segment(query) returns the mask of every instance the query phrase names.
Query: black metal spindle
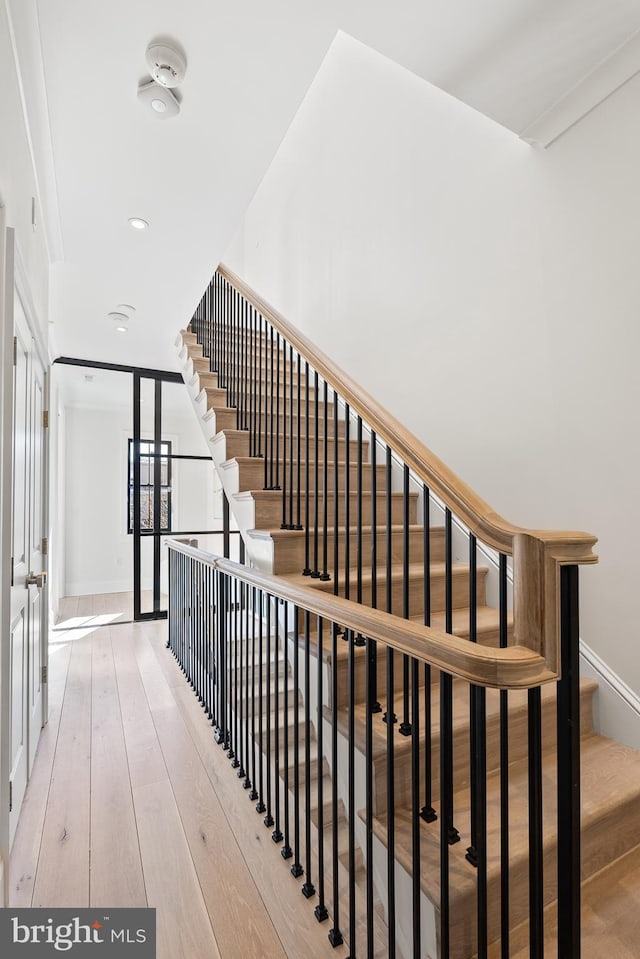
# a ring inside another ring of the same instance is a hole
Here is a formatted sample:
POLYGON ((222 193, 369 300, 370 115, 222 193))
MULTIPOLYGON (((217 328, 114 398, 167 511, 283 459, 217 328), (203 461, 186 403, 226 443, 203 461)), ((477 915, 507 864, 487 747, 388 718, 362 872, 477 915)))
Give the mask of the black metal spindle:
MULTIPOLYGON (((263 714, 264 702, 263 685, 269 690, 269 653, 267 649, 266 662, 266 675, 263 675, 265 666, 263 638, 264 619, 263 614, 263 595, 262 590, 258 590, 258 668, 259 685, 258 706, 258 777, 258 801, 255 810, 260 814, 266 813, 266 806, 264 802, 264 765, 266 752, 264 738, 264 718, 263 714)), ((269 775, 269 766, 267 761, 267 772, 269 775)))
MULTIPOLYGON (((339 521, 339 476, 338 413, 338 394, 334 389, 333 396, 333 555, 333 589, 334 595, 338 595, 339 589, 338 577, 339 569, 339 536, 340 532, 339 521)), ((325 456, 328 454, 325 449, 325 456)))
MULTIPOLYGON (((281 529, 288 529, 289 525, 287 521, 288 487, 287 489, 288 477, 288 454, 287 431, 287 374, 286 351, 286 342, 283 337, 283 360, 282 383, 283 394, 282 415, 282 426, 283 440, 282 455, 283 459, 282 468, 282 516, 281 529)), ((280 401, 280 397, 278 392, 278 405, 280 401)), ((278 423, 280 423, 280 418, 278 414, 278 423)), ((278 356, 278 361, 280 356, 280 350, 278 356)))
MULTIPOLYGON (((278 618, 277 601, 270 596, 268 601, 276 603, 274 614, 275 623, 274 646, 274 764, 275 820, 272 838, 275 843, 281 843, 283 839, 283 834, 281 830, 280 811, 280 738, 279 717, 280 699, 279 693, 280 677, 279 637, 280 633, 278 618)), ((284 721, 286 728, 286 715, 284 721)), ((286 676, 285 678, 285 689, 286 687, 286 676)))
POLYGON ((543 845, 542 790, 542 741, 541 690, 537 687, 528 691, 528 799, 529 821, 529 927, 530 959, 543 959, 544 949, 543 845))
POLYGON ((394 734, 395 711, 394 702, 394 651, 392 647, 387 647, 387 662, 386 691, 387 707, 385 716, 387 727, 386 748, 387 770, 386 795, 387 809, 387 913, 388 935, 388 959, 396 959, 396 896, 395 873, 395 779, 394 734))
POLYGON ((266 674, 265 678, 266 694, 266 813, 264 824, 267 828, 273 828, 275 821, 272 814, 272 779, 271 758, 272 726, 271 717, 272 713, 271 708, 272 703, 271 696, 271 603, 269 593, 263 595, 263 603, 266 599, 266 674))
POLYGON ((558 959, 580 959, 581 951, 580 933, 581 919, 580 856, 581 847, 580 824, 580 701, 579 678, 579 589, 578 568, 575 564, 560 567, 560 640, 561 678, 557 687, 557 765, 558 769, 557 790, 558 840, 558 959))
POLYGON ((372 718, 373 712, 373 661, 371 653, 372 639, 366 638, 367 644, 365 674, 365 817, 366 839, 365 851, 366 883, 366 937, 367 959, 374 959, 374 894, 373 871, 373 726, 372 718))
POLYGON ((348 403, 345 403, 344 412, 344 447, 345 451, 344 456, 345 462, 344 479, 345 483, 344 490, 344 527, 345 531, 344 554, 344 595, 345 599, 350 599, 350 578, 351 574, 350 553, 350 440, 350 408, 348 403))
POLYGON ((338 623, 332 622, 330 626, 331 632, 331 659, 333 666, 331 670, 331 760, 332 792, 331 799, 332 815, 331 819, 332 841, 332 911, 333 925, 328 935, 331 946, 336 947, 344 942, 340 927, 339 873, 338 814, 338 678, 336 666, 337 660, 337 638, 339 627, 338 623))
MULTIPOLYGON (((290 843, 290 809, 289 786, 289 648, 289 604, 284 602, 283 656, 284 664, 283 687, 283 703, 284 707, 283 724, 284 741, 283 745, 284 757, 283 765, 284 781, 283 797, 284 801, 284 844, 281 852, 283 859, 290 859, 293 854, 290 843)), ((297 700, 297 688, 295 694, 297 700)))
POLYGON ((314 371, 314 487, 313 510, 313 561, 311 578, 320 578, 319 561, 319 406, 318 375, 317 371, 314 371))
MULTIPOLYGON (((470 811, 471 843, 466 852, 466 858, 472 865, 477 866, 477 828, 478 808, 477 759, 476 753, 477 741, 476 719, 477 711, 476 705, 477 693, 477 687, 471 685, 469 691, 469 708, 470 724, 469 728, 470 748, 470 811)), ((473 534, 469 534, 469 642, 477 643, 477 567, 476 538, 473 534)))
POLYGON ((356 935, 356 924, 355 847, 355 689, 355 638, 353 630, 346 630, 346 636, 348 643, 348 700, 347 707, 348 729, 348 890, 349 912, 349 951, 350 959, 356 959, 357 952, 356 935))
POLYGON ((412 831, 412 923, 413 959, 421 959, 421 917, 420 913, 422 868, 421 867, 420 818, 420 754, 419 731, 419 661, 412 657, 411 664, 412 740, 411 745, 412 831))
POLYGON ((297 472, 296 495, 296 521, 293 528, 300 531, 303 529, 301 521, 301 472, 302 468, 301 461, 301 392, 302 388, 301 383, 301 359, 299 351, 296 356, 297 388, 296 438, 297 446, 297 453, 296 468, 297 472))
POLYGON ((275 441, 275 484, 273 488, 279 490, 281 489, 280 480, 280 435, 281 425, 280 414, 281 406, 280 401, 281 349, 280 344, 281 338, 280 333, 276 330, 276 380, 275 391, 276 409, 275 422, 276 426, 275 441))
POLYGON ((320 576, 321 581, 328 581, 330 577, 328 570, 328 454, 327 450, 328 444, 328 419, 329 415, 328 394, 328 385, 325 378, 323 388, 323 553, 322 572, 320 576))
POLYGON ((305 533, 304 544, 305 555, 303 575, 307 576, 311 576, 312 572, 310 561, 310 438, 309 434, 310 418, 309 401, 310 403, 309 390, 309 363, 305 361, 305 381, 306 385, 305 398, 305 493, 304 524, 305 533))
MULTIPOLYGON (((265 462, 265 473, 264 486, 267 486, 266 477, 266 452, 263 452, 262 437, 263 397, 263 344, 265 340, 265 334, 263 328, 263 318, 261 314, 258 314, 258 347, 257 370, 257 403, 256 432, 257 454, 259 458, 264 456, 265 462)), ((265 363, 266 361, 266 342, 265 344, 265 363)), ((265 418, 266 416, 266 404, 265 406, 265 418)), ((265 387, 266 385, 266 374, 265 377, 265 387)))
MULTIPOLYGON (((409 530, 410 480, 409 467, 404 463, 403 470, 403 618, 409 619, 410 611, 410 579, 409 560, 410 556, 409 545, 409 530)), ((409 659, 408 655, 403 655, 403 720, 399 727, 400 734, 407 736, 411 734, 411 726, 409 713, 410 709, 410 674, 409 659)))
MULTIPOLYGON (((362 418, 358 415, 356 423, 356 601, 361 604, 363 600, 363 427, 362 418)), ((355 642, 357 646, 365 646, 365 639, 360 635, 356 635, 355 642)))
MULTIPOLYGON (((289 365, 286 373, 290 383, 289 398, 289 493, 288 516, 288 529, 294 529, 294 388, 295 390, 294 379, 293 348, 291 344, 289 346, 289 365)), ((299 383, 297 387, 299 394, 299 383)))
MULTIPOLYGON (((299 742, 299 652, 298 627, 300 612, 298 608, 294 606, 293 653, 294 725, 294 845, 293 849, 294 861, 291 867, 291 874, 298 879, 304 871, 300 861, 300 769, 299 742)), ((309 723, 308 716, 309 702, 308 695, 305 695, 305 741, 309 730, 309 723)), ((309 613, 305 610, 304 618, 305 624, 305 643, 307 648, 308 643, 309 613)), ((307 801, 305 811, 305 817, 308 821, 309 813, 309 805, 307 801)), ((305 662, 305 670, 308 670, 308 662, 305 662)))
MULTIPOLYGON (((310 616, 309 611, 305 609, 304 620, 304 677, 305 748, 305 867, 306 877, 302 889, 303 895, 309 900, 315 893, 315 889, 312 879, 311 810, 311 729, 310 706, 310 616)), ((318 767, 317 776, 321 778, 322 757, 318 750, 316 756, 318 767)), ((321 673, 321 659, 318 659, 317 666, 318 672, 321 673)), ((319 846, 323 841, 321 831, 318 835, 319 846)))
MULTIPOLYGON (((430 664, 424 664, 424 714, 425 736, 424 759, 424 804, 421 811, 421 818, 428 823, 433 823, 438 818, 433 806, 432 791, 432 710, 431 689, 432 679, 431 668, 430 664)), ((430 518, 430 492, 427 486, 423 483, 423 562, 424 574, 423 585, 424 625, 431 626, 431 541, 430 518)))
MULTIPOLYGON (((325 921, 329 915, 325 903, 324 809, 324 778, 323 774, 324 752, 323 675, 322 665, 323 661, 323 646, 324 624, 324 618, 317 616, 317 634, 316 657, 317 661, 316 718, 316 727, 318 767, 317 784, 317 796, 318 820, 317 824, 318 840, 317 860, 318 870, 318 903, 314 911, 316 919, 320 922, 325 921)), ((307 812, 307 821, 309 821, 309 812, 307 812)))

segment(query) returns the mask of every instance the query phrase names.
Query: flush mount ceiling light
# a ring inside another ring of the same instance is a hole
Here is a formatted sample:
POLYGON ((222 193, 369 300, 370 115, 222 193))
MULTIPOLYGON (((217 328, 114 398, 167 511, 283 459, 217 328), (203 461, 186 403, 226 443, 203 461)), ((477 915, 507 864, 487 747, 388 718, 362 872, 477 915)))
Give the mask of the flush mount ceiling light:
POLYGON ((128 331, 127 327, 123 326, 119 326, 115 328, 117 332, 126 334, 128 331))
POLYGON ((137 230, 141 230, 148 229, 149 225, 148 221, 138 217, 132 217, 128 219, 128 221, 131 227, 137 230))
POLYGON ((153 80, 149 80, 139 86, 137 95, 140 102, 154 113, 154 115, 161 119, 167 119, 177 115, 180 111, 180 104, 178 100, 171 90, 163 87, 153 80))

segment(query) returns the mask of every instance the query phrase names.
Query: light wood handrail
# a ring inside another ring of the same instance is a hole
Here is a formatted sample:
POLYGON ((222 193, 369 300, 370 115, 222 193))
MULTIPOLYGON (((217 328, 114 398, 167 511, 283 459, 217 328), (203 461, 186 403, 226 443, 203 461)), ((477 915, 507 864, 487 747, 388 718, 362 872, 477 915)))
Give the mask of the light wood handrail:
POLYGON ((559 595, 560 565, 597 563, 598 557, 592 550, 598 538, 586 532, 525 529, 508 522, 480 497, 427 447, 322 351, 227 267, 221 264, 217 270, 267 321, 271 323, 370 428, 401 457, 418 479, 440 498, 480 541, 514 558, 514 637, 516 646, 520 645, 543 655, 550 671, 559 675, 559 630, 560 624, 559 595))
POLYGON ((258 571, 171 539, 167 544, 169 548, 198 560, 208 566, 290 603, 363 636, 376 640, 400 653, 410 656, 475 685, 500 689, 518 689, 531 688, 554 680, 558 677, 547 668, 544 658, 526 647, 515 645, 504 649, 484 647, 431 627, 427 627, 375 609, 275 576, 258 571))

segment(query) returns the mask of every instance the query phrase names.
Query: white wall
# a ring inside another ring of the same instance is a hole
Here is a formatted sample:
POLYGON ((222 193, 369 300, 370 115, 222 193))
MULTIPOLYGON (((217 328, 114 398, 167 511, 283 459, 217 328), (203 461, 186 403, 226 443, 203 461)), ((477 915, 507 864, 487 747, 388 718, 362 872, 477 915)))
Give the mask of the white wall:
MULTIPOLYGON (((66 565, 64 595, 84 595, 94 593, 128 591, 133 588, 133 538, 127 532, 127 470, 128 440, 132 435, 132 413, 125 408, 105 409, 68 406, 64 410, 66 497, 64 521, 66 565)), ((189 463, 178 461, 173 464, 172 487, 172 527, 176 530, 197 530, 211 528, 215 502, 212 464, 203 462, 189 463)), ((208 455, 195 417, 163 413, 163 437, 172 442, 172 453, 208 455)), ((143 541, 142 588, 151 587, 152 554, 143 541)))
POLYGON ((640 242, 640 76, 634 79, 545 152, 536 151, 493 122, 344 35, 338 35, 224 261, 346 369, 510 521, 528 526, 584 529, 599 536, 600 565, 582 573, 582 636, 634 690, 640 690, 635 542, 640 519, 637 480, 640 456, 637 420, 640 396, 636 369, 640 343, 640 273, 636 263, 640 242))

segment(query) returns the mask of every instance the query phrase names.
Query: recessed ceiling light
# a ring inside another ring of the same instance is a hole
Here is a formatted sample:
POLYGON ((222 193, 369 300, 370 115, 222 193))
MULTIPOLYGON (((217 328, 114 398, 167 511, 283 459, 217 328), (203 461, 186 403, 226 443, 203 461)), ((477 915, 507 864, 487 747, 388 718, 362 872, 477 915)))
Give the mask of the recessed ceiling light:
POLYGON ((129 318, 127 314, 122 312, 111 312, 107 314, 109 319, 116 321, 120 323, 127 322, 129 318))
POLYGON ((163 113, 166 111, 167 107, 165 103, 162 99, 156 98, 151 98, 151 106, 154 111, 158 113, 163 113))
POLYGON ((116 331, 120 333, 126 333, 128 332, 127 327, 122 326, 118 326, 117 328, 116 326, 116 331))
POLYGON ((142 230, 147 229, 149 225, 148 221, 138 217, 131 217, 128 221, 131 227, 137 230, 142 230))

